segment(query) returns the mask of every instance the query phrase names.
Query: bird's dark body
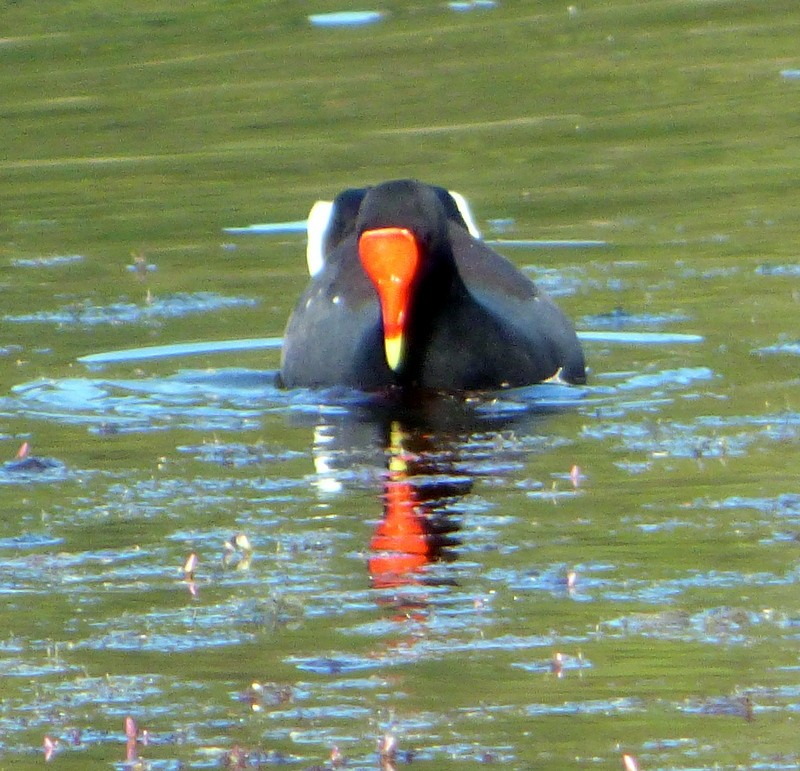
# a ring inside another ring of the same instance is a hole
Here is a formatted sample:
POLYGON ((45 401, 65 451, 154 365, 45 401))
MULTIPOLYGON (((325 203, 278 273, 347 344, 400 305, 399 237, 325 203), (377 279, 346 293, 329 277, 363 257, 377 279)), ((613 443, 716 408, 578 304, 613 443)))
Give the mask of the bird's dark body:
POLYGON ((584 357, 571 323, 553 301, 504 258, 468 233, 454 204, 449 212, 441 198, 443 189, 403 179, 368 189, 360 198, 357 216, 340 222, 323 270, 314 277, 301 297, 286 327, 282 360, 282 382, 288 387, 321 387, 343 385, 366 391, 394 386, 452 391, 491 389, 534 384, 558 375, 566 382, 585 383, 584 357), (403 226, 415 235, 422 255, 409 310, 406 330, 407 346, 401 369, 394 371, 387 364, 384 352, 381 310, 376 289, 366 274, 359 259, 358 236, 367 229, 403 226))

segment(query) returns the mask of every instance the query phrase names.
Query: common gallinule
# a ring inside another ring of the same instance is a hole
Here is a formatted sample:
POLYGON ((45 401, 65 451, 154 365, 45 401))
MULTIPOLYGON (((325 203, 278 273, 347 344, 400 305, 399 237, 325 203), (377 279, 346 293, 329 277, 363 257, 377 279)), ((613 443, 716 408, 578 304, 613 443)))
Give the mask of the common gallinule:
POLYGON ((445 189, 412 180, 396 180, 370 188, 345 191, 334 201, 323 245, 324 260, 295 307, 285 330, 280 373, 285 387, 322 387, 342 385, 364 390, 398 387, 450 391, 481 390, 530 385, 554 378, 569 383, 585 383, 584 355, 571 323, 553 301, 504 258, 471 235, 454 197, 445 189))

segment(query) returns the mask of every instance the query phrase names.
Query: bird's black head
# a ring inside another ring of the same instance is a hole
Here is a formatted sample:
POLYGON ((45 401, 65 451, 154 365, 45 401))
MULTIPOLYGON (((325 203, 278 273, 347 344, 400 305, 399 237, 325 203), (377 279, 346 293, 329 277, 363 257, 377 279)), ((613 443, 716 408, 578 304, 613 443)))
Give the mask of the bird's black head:
POLYGON ((347 189, 338 194, 333 203, 331 219, 326 233, 324 251, 327 256, 341 242, 354 233, 359 209, 367 192, 368 188, 364 188, 353 188, 347 189))
POLYGON ((456 286, 460 286, 449 236, 448 216, 437 189, 413 180, 398 180, 384 183, 368 190, 360 207, 356 227, 359 257, 363 268, 375 287, 380 302, 387 364, 401 378, 413 370, 422 352, 414 349, 414 343, 421 340, 428 322, 445 296, 456 286))
MULTIPOLYGON (((423 255, 438 253, 446 249, 448 215, 442 200, 443 196, 449 199, 449 193, 442 188, 436 188, 411 179, 388 181, 367 190, 360 207, 355 230, 359 236, 368 230, 391 227, 402 227, 412 232, 417 240, 423 255)), ((457 212, 454 202, 450 199, 453 208, 457 212)))

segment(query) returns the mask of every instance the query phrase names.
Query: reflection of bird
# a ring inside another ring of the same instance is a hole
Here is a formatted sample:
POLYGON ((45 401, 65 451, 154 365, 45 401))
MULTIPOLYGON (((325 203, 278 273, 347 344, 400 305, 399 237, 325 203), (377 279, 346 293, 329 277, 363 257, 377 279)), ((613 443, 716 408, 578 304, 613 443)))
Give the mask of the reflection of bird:
POLYGON ((583 353, 571 324, 556 304, 506 260, 471 235, 455 200, 447 191, 410 180, 388 182, 363 191, 346 191, 334 204, 322 249, 323 265, 298 302, 285 330, 281 375, 286 387, 343 385, 368 390, 394 386, 454 391, 527 385, 553 378, 575 383, 585 382, 583 353))
POLYGON ((470 479, 458 481, 449 476, 440 478, 431 474, 424 460, 424 455, 408 453, 403 441, 411 438, 396 424, 391 425, 388 475, 384 485, 384 515, 370 542, 370 556, 368 566, 373 586, 377 588, 395 587, 410 584, 427 582, 423 572, 425 567, 439 560, 448 561, 456 558, 452 548, 461 542, 454 534, 461 526, 451 517, 452 505, 445 512, 441 502, 468 494, 472 486, 470 479))

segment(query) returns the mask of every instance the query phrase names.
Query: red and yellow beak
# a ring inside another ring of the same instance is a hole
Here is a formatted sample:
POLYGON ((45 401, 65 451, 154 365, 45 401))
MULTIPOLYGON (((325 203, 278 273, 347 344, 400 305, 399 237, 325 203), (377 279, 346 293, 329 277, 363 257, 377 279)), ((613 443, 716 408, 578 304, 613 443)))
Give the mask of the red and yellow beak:
POLYGON ((399 369, 404 358, 406 325, 414 280, 418 269, 420 256, 416 239, 410 230, 398 227, 388 227, 364 231, 359 239, 359 255, 363 268, 375 286, 379 296, 383 320, 385 353, 388 365, 394 372, 399 369))

